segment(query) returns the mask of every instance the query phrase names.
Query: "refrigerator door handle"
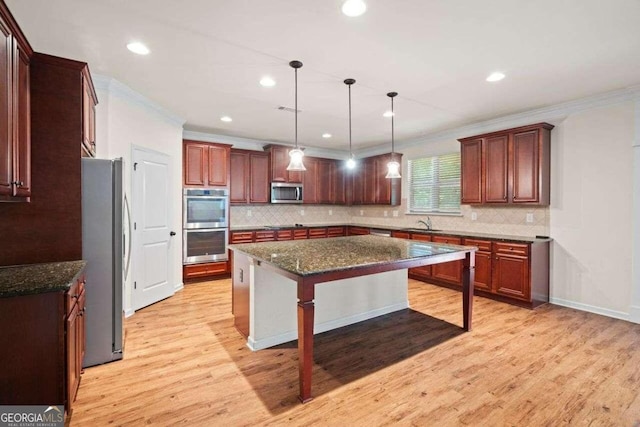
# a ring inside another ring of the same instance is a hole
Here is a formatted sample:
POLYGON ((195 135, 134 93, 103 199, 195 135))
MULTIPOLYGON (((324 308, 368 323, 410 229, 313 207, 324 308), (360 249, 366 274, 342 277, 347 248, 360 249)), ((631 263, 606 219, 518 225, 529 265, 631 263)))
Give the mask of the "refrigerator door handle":
POLYGON ((128 272, 130 264, 131 256, 131 247, 132 235, 131 218, 131 214, 128 199, 126 193, 124 196, 124 202, 126 214, 127 215, 128 235, 129 239, 126 245, 127 247, 127 258, 125 263, 124 276, 125 281, 128 276, 128 272))

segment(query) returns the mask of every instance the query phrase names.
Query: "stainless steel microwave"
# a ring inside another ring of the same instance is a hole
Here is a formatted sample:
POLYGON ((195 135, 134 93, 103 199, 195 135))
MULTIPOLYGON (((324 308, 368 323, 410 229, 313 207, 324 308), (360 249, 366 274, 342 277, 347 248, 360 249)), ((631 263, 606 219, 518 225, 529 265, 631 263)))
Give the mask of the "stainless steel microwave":
POLYGON ((285 183, 273 182, 271 185, 271 203, 290 204, 303 203, 303 183, 285 183))

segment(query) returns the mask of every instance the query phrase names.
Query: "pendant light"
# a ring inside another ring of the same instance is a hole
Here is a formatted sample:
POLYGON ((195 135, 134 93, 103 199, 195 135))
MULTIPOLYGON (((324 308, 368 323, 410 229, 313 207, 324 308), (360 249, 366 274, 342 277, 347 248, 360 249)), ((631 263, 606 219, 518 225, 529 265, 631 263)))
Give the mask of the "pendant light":
POLYGON ((393 98, 399 94, 396 92, 390 92, 386 95, 391 98, 391 139, 392 145, 391 160, 387 164, 388 171, 385 178, 401 178, 400 172, 400 164, 396 161, 395 157, 394 146, 394 105, 393 98))
POLYGON ((348 87, 349 99, 349 158, 346 164, 348 169, 355 169, 356 163, 352 151, 352 136, 351 113, 351 86, 356 82, 355 79, 345 79, 344 82, 348 87))
POLYGON ((297 98, 297 70, 303 66, 302 62, 296 60, 292 60, 289 64, 294 69, 295 75, 295 104, 294 108, 295 114, 295 149, 290 150, 289 154, 290 158, 290 162, 286 169, 289 171, 306 171, 305 167, 302 160, 304 155, 303 151, 299 149, 298 144, 298 134, 297 117, 298 113, 297 98))

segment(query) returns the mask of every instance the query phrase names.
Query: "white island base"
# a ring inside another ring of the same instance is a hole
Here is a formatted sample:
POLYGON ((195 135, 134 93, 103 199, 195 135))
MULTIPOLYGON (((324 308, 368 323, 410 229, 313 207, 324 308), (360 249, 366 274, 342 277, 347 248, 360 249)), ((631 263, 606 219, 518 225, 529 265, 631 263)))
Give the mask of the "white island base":
MULTIPOLYGON (((236 291, 248 285, 249 321, 249 332, 246 346, 255 351, 298 339, 297 312, 297 282, 270 269, 260 266, 251 258, 239 252, 235 252, 233 262, 234 307, 242 303, 243 293, 236 291)), ((314 335, 320 333, 407 308, 409 307, 408 300, 407 269, 392 271, 322 283, 316 286, 315 301, 314 335)))

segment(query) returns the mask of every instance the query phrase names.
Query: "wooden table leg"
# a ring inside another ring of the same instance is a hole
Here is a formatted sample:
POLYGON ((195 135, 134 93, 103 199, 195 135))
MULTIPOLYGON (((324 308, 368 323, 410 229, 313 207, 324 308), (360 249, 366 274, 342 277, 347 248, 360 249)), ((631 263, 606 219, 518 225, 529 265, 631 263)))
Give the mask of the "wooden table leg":
POLYGON ((314 318, 314 296, 315 284, 311 283, 305 284, 302 278, 298 283, 298 344, 299 366, 299 399, 302 403, 306 403, 312 400, 311 389, 313 358, 314 318))
POLYGON ((464 260, 463 277, 463 327, 465 331, 470 331, 472 328, 472 312, 474 289, 475 267, 475 252, 472 251, 467 253, 464 260))

